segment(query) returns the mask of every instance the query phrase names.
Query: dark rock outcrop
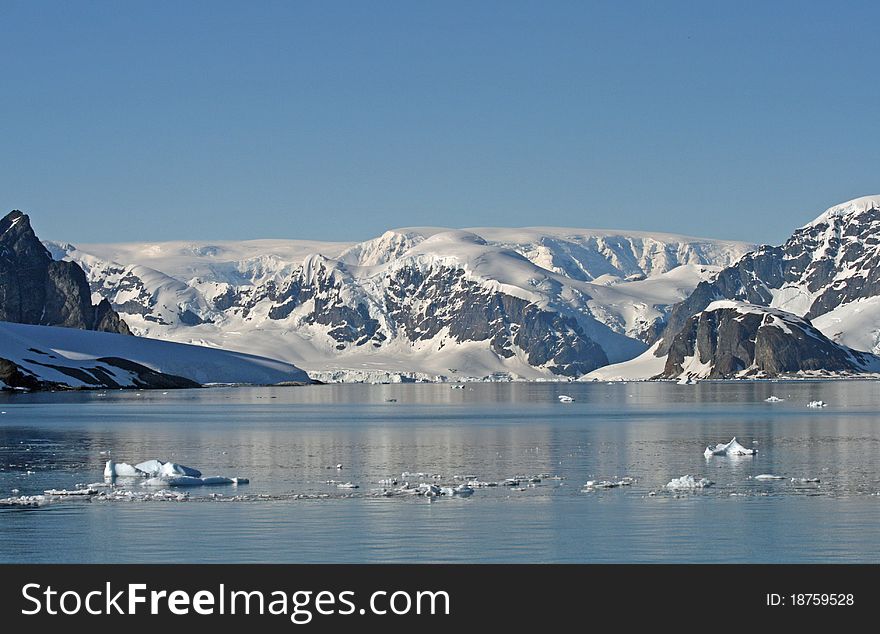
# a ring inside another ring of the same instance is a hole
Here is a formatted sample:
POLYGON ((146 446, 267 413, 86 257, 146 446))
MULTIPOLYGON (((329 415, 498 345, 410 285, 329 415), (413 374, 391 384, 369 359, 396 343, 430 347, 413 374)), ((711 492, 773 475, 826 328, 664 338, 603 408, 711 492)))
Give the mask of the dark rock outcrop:
MULTIPOLYGON (((29 360, 33 364, 49 368, 84 384, 91 389, 114 389, 126 387, 137 389, 177 389, 202 387, 199 383, 184 377, 162 373, 132 361, 116 357, 103 357, 95 360, 94 365, 73 367, 60 361, 56 362, 29 360), (132 375, 131 383, 119 383, 116 369, 132 375)), ((13 389, 40 390, 63 390, 71 388, 65 383, 42 379, 26 369, 7 359, 0 358, 0 382, 13 389)))
POLYGON ((92 306, 90 288, 84 272, 76 263, 54 260, 32 230, 28 216, 18 211, 13 211, 0 220, 0 321, 40 325, 50 325, 123 334, 130 334, 128 327, 105 300, 96 306, 92 306))
POLYGON ((855 351, 831 341, 804 319, 783 311, 740 302, 720 301, 709 305, 707 309, 687 319, 684 326, 671 341, 662 378, 676 378, 684 376, 699 378, 772 377, 803 372, 835 375, 860 373, 878 366, 878 359, 872 355, 855 351))

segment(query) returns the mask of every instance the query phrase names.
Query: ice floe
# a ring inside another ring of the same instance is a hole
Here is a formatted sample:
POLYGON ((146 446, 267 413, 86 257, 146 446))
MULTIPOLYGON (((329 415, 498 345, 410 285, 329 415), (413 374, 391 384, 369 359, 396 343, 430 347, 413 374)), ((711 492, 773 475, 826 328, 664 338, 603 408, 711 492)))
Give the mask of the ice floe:
POLYGON ((779 402, 783 402, 785 399, 780 398, 774 395, 772 395, 764 400, 767 402, 774 403, 779 402))
POLYGON ((204 486, 231 485, 245 484, 249 483, 249 479, 235 477, 231 478, 222 476, 199 477, 186 475, 164 475, 145 480, 142 486, 151 487, 181 487, 204 486))
POLYGON ((45 496, 56 496, 60 497, 77 496, 84 497, 96 495, 99 491, 93 488, 83 488, 74 490, 62 489, 61 490, 55 489, 49 489, 44 491, 45 496))
POLYGON ((727 443, 717 443, 714 449, 708 445, 703 454, 707 458, 714 456, 740 456, 755 455, 758 451, 754 449, 743 447, 734 436, 731 441, 727 443))
POLYGON ((710 487, 714 485, 714 482, 706 478, 700 478, 698 481, 693 475, 685 475, 678 478, 673 478, 670 482, 665 485, 665 488, 672 490, 690 490, 710 487))
POLYGON ((765 481, 776 480, 782 480, 786 478, 783 476, 771 474, 761 474, 754 476, 755 480, 765 481))
POLYGON ((625 486, 631 486, 635 481, 635 479, 631 477, 627 476, 616 480, 590 480, 585 483, 583 487, 584 491, 589 491, 597 489, 607 489, 625 486))
POLYGON ((575 401, 575 399, 569 395, 568 395, 563 394, 558 396, 558 400, 562 403, 571 403, 575 401))
POLYGON ((827 403, 826 403, 822 400, 813 400, 815 401, 810 401, 807 405, 808 408, 820 408, 827 407, 827 403))
POLYGON ((802 484, 811 483, 820 483, 820 478, 794 478, 794 477, 790 479, 792 483, 798 483, 802 484))

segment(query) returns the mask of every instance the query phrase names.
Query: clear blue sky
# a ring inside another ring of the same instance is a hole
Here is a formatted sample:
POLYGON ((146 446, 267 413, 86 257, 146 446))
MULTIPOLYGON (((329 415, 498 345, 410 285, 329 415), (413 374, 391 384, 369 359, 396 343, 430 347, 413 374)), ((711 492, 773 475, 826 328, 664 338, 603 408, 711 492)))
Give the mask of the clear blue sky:
POLYGON ((553 225, 666 231, 776 243, 830 204, 880 190, 880 2, 561 2, 295 2, 90 2, 0 1, 0 209, 30 212, 40 236, 77 242, 278 237, 350 240, 367 238, 395 226, 553 225))

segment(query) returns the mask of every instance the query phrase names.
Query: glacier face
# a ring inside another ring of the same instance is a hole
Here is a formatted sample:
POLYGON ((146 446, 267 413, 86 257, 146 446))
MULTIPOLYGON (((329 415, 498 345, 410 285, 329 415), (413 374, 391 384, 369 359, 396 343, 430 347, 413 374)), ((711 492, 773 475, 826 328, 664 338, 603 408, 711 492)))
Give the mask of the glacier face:
POLYGON ((54 257, 78 262, 86 272, 94 297, 107 298, 136 334, 281 358, 316 373, 350 372, 360 377, 398 372, 434 378, 438 376, 481 377, 501 373, 524 378, 575 377, 601 366, 635 357, 655 338, 670 306, 683 299, 698 285, 754 248, 750 244, 670 235, 541 227, 521 229, 481 228, 465 230, 426 227, 391 230, 374 239, 357 244, 277 240, 205 243, 181 242, 145 244, 79 245, 46 243, 54 257))

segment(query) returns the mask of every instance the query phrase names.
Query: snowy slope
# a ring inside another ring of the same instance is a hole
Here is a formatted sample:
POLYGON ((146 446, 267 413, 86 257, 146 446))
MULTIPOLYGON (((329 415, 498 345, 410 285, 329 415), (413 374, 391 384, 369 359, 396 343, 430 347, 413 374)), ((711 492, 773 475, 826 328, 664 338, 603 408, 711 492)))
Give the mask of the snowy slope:
POLYGON ((187 378, 198 383, 240 383, 271 384, 289 381, 309 381, 304 372, 286 363, 250 355, 130 336, 74 329, 0 322, 0 358, 10 362, 41 380, 76 387, 95 387, 94 383, 76 377, 78 370, 87 372, 86 378, 95 377, 94 367, 108 373, 122 386, 139 386, 136 375, 110 363, 96 361, 97 359, 116 358, 134 362, 161 373, 187 378), (58 367, 72 369, 73 373, 61 371, 58 367))
POLYGON ((745 254, 753 245, 668 235, 558 228, 452 230, 436 226, 391 230, 372 240, 356 244, 274 240, 210 243, 175 243, 74 246, 49 242, 52 254, 78 262, 85 269, 94 294, 109 299, 136 334, 271 356, 323 374, 349 369, 353 377, 408 372, 434 378, 439 375, 483 377, 500 372, 526 378, 581 375, 587 369, 637 356, 671 305, 682 299, 700 282, 745 254))

